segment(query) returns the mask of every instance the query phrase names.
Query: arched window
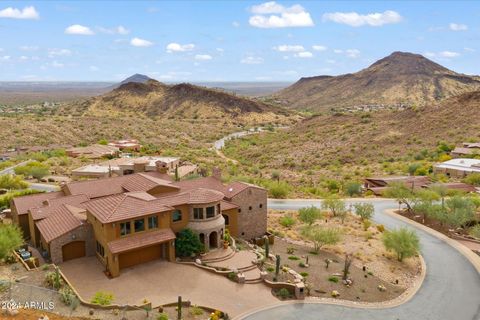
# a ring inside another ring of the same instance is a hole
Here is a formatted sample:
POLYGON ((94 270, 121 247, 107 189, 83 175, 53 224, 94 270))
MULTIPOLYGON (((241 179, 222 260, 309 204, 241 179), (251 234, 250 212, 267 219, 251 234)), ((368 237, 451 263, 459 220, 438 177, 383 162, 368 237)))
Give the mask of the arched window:
POLYGON ((223 218, 224 216, 225 221, 225 225, 228 226, 229 224, 229 216, 228 215, 222 214, 223 218))

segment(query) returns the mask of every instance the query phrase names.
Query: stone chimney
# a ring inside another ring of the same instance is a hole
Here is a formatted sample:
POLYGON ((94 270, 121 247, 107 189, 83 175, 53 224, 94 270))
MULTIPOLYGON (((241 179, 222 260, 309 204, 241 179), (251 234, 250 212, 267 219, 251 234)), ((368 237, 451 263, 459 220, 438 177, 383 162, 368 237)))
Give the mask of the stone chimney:
POLYGON ((148 163, 148 161, 147 160, 139 159, 134 161, 133 166, 134 173, 145 172, 146 166, 148 163))
POLYGON ((168 170, 168 167, 166 162, 160 161, 156 161, 155 163, 157 171, 158 172, 163 174, 167 174, 168 170))
POLYGON ((216 167, 215 166, 212 170, 212 177, 218 180, 221 180, 222 176, 222 172, 220 168, 216 167))

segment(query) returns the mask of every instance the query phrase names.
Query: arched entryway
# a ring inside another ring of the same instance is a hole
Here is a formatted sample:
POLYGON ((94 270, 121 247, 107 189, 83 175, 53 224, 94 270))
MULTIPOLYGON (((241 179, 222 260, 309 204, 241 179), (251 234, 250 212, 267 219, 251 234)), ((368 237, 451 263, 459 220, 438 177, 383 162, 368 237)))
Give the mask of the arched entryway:
POLYGON ((209 236, 209 247, 210 249, 219 247, 218 246, 218 234, 216 231, 212 232, 211 232, 209 236))

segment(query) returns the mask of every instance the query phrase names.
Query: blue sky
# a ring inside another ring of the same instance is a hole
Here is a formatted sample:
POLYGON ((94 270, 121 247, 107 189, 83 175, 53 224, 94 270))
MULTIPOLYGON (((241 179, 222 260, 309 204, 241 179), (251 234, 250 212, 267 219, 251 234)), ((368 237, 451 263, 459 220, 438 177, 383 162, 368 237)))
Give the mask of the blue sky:
POLYGON ((113 2, 89 1, 29 1, 0 1, 0 81, 116 81, 135 73, 143 73, 162 81, 294 81, 301 77, 326 74, 334 75, 357 71, 394 51, 408 51, 423 54, 455 71, 470 74, 480 74, 480 3, 472 1, 427 1, 423 2, 405 1, 353 1, 328 2, 324 1, 218 1, 164 1, 160 2, 122 1, 113 2))

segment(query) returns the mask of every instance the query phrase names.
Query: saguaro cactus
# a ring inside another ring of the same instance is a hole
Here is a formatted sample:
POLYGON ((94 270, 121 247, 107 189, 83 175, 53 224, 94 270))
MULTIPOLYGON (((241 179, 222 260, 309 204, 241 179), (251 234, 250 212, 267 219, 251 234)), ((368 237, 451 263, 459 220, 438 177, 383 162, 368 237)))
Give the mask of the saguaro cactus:
POLYGON ((280 269, 280 261, 281 263, 280 255, 277 254, 276 257, 276 267, 275 271, 276 277, 278 277, 280 269))
POLYGON ((182 297, 180 296, 178 296, 177 311, 177 320, 181 320, 182 318, 182 297))
POLYGON ((265 247, 265 257, 268 261, 269 255, 269 240, 267 236, 265 236, 264 239, 265 243, 264 241, 265 247))

